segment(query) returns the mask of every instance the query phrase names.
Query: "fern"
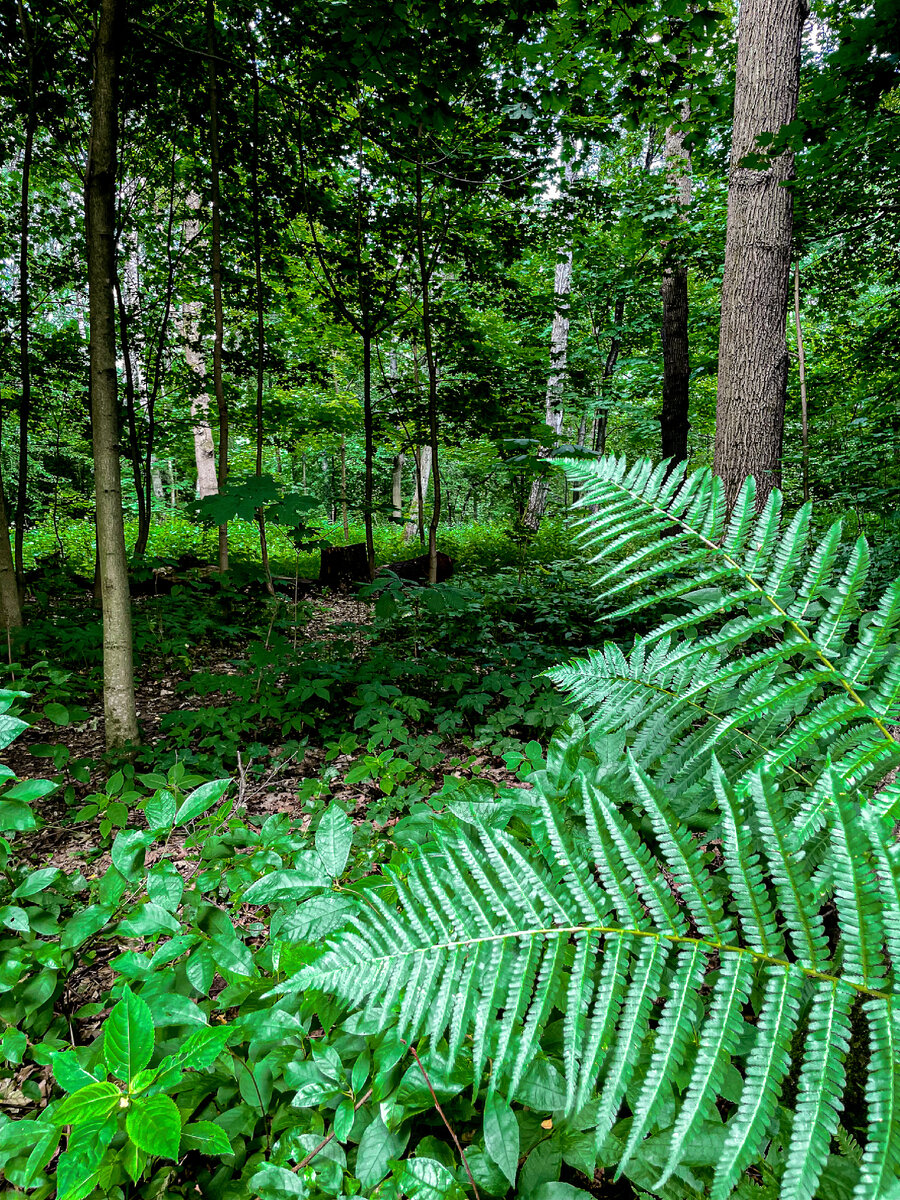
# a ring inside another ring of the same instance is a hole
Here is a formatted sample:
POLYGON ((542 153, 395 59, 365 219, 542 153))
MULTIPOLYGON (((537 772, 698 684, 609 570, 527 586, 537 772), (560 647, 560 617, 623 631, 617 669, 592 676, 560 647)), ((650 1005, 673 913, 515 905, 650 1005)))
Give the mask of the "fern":
POLYGON ((839 526, 811 546, 808 507, 783 527, 777 492, 757 517, 750 480, 730 516, 714 477, 599 459, 568 464, 587 505, 599 508, 587 521, 587 536, 604 568, 604 594, 625 617, 655 606, 663 619, 626 653, 614 645, 550 673, 591 715, 588 729, 576 718, 549 751, 547 768, 532 775, 532 827, 477 813, 436 820, 434 838, 385 875, 322 953, 276 990, 325 992, 360 1012, 357 1027, 377 1033, 390 1028, 448 1065, 472 1061, 473 1082, 517 1099, 540 1060, 550 1058, 565 1079, 565 1101, 553 1122, 592 1132, 597 1158, 654 1196, 763 1197, 803 1200, 829 1196, 840 1146, 840 1188, 857 1200, 894 1199, 900 1185, 900 850, 892 834, 896 787, 875 798, 866 786, 900 757, 889 726, 900 717, 900 665, 893 638, 900 616, 900 587, 889 588, 873 614, 860 613, 868 552, 861 540, 841 562, 839 526), (866 1116, 861 1146, 841 1125, 852 1040, 867 1043, 866 1116))

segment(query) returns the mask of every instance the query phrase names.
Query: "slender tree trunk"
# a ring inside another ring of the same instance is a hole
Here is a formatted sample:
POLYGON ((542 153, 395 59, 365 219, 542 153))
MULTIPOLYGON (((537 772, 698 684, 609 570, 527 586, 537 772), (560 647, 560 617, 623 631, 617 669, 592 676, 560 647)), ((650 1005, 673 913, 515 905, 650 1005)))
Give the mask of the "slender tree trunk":
MULTIPOLYGON (((186 363, 194 376, 196 389, 191 396, 191 417, 197 480, 197 493, 200 498, 218 494, 213 433, 209 415, 209 398, 206 388, 206 361, 203 351, 201 337, 201 305, 199 301, 192 301, 182 306, 180 325, 186 363)), ((190 215, 185 222, 185 241, 192 245, 200 233, 200 196, 192 191, 187 198, 187 205, 190 215)))
POLYGON ((801 31, 807 12, 805 0, 744 0, 740 9, 734 118, 729 185, 725 263, 723 281, 714 470, 723 480, 728 503, 733 503, 746 476, 755 476, 757 506, 762 508, 772 488, 780 485, 783 427, 788 361, 786 327, 792 232, 792 192, 783 185, 794 176, 793 154, 783 153, 761 170, 741 166, 741 160, 756 149, 759 134, 777 131, 795 119, 798 98, 801 31))
POLYGON ((392 507, 394 520, 398 521, 402 520, 403 515, 402 492, 402 476, 405 458, 404 454, 400 453, 394 456, 392 468, 392 507))
MULTIPOLYGON (((262 281, 259 177, 259 81, 254 47, 248 26, 253 77, 253 143, 251 163, 251 187, 255 282, 256 318, 256 394, 255 416, 256 450, 255 472, 258 479, 262 476, 264 435, 263 414, 265 349, 264 304, 262 281)), ((266 529, 265 510, 261 505, 257 511, 257 520, 259 529, 261 561, 266 587, 270 595, 275 595, 269 563, 266 529)))
POLYGON ((119 6, 122 0, 101 0, 98 35, 95 40, 91 135, 86 178, 86 230, 90 331, 90 386, 97 524, 97 542, 103 612, 104 717, 107 749, 115 750, 138 740, 132 657, 131 612, 121 492, 114 296, 115 262, 115 210, 118 66, 124 16, 119 6))
POLYGON ((145 546, 149 529, 149 516, 143 484, 142 461, 137 424, 133 350, 130 337, 130 326, 117 270, 115 282, 115 294, 119 320, 120 337, 125 379, 126 414, 128 423, 129 453, 134 481, 137 502, 138 524, 138 540, 145 546))
MULTIPOLYGON (((144 366, 146 348, 142 310, 138 238, 136 230, 123 234, 124 261, 122 275, 122 297, 128 329, 127 348, 123 337, 123 356, 127 354, 130 366, 134 397, 136 401, 136 412, 141 415, 149 443, 150 400, 144 366)), ((163 502, 165 498, 161 472, 154 458, 152 444, 147 444, 145 468, 149 469, 149 480, 144 479, 148 525, 151 512, 151 499, 163 502)), ((168 316, 171 286, 167 290, 167 309, 164 321, 168 316)), ((138 543, 146 545, 146 538, 139 533, 138 543)), ((124 327, 120 316, 120 327, 124 327)))
POLYGON ((340 448, 341 494, 341 511, 345 545, 349 544, 349 521, 347 491, 346 441, 345 437, 342 433, 340 448))
MULTIPOLYGON (((557 441, 561 434, 564 415, 564 396, 566 376, 571 284, 573 259, 572 242, 572 219, 570 190, 574 175, 571 165, 567 163, 565 169, 565 194, 567 229, 566 245, 558 252, 559 260, 556 265, 554 283, 554 314, 551 335, 551 359, 545 406, 545 420, 557 441)), ((531 531, 537 531, 542 520, 550 488, 550 477, 546 473, 534 479, 522 522, 531 531)), ((539 453, 539 457, 546 457, 549 452, 543 449, 539 453)))
POLYGON ((416 194, 417 244, 421 292, 423 336, 428 384, 428 404, 429 436, 433 482, 433 503, 428 535, 428 583, 436 584, 437 566, 437 553, 436 538, 441 515, 442 495, 438 440, 437 391, 437 374, 432 335, 431 312, 431 283, 435 262, 434 256, 430 262, 426 251, 424 234, 423 187, 421 161, 416 160, 416 194))
MULTIPOLYGON (((662 341, 664 377, 661 422, 662 458, 671 460, 671 466, 688 459, 689 409, 688 270, 685 264, 675 262, 664 269, 661 291, 663 302, 662 341)), ((670 181, 675 184, 679 206, 684 210, 689 207, 691 200, 691 157, 684 147, 683 133, 671 126, 666 131, 665 148, 670 181)), ((682 109, 682 118, 686 120, 690 111, 687 102, 682 109)))
POLYGON ((374 578, 375 566, 375 559, 373 525, 373 507, 374 485, 373 465, 374 455, 374 436, 371 379, 371 364, 372 334, 367 326, 362 331, 363 349, 363 390, 364 412, 365 450, 364 518, 366 548, 369 573, 370 578, 374 578))
MULTIPOLYGON (((223 356, 224 322, 222 288, 220 190, 219 142, 214 0, 207 0, 206 8, 209 75, 211 201, 212 228, 211 265, 214 317, 213 382, 219 422, 219 451, 217 485, 220 492, 224 489, 228 474, 229 418, 223 383, 223 356)), ((218 565, 220 573, 228 570, 229 562, 227 523, 219 527, 218 548, 218 565)))
POLYGON ((794 311, 797 347, 801 403, 802 471, 802 482, 804 503, 808 502, 810 497, 809 474, 808 415, 804 346, 801 322, 799 259, 794 266, 794 311))
POLYGON ((19 274, 19 343, 21 386, 19 414, 19 443, 14 542, 15 568, 18 584, 23 584, 23 563, 24 533, 27 514, 27 491, 31 398, 30 329, 30 284, 29 261, 30 211, 30 188, 34 141, 37 124, 34 71, 34 50, 27 16, 22 1, 18 1, 18 11, 27 61, 28 108, 26 119, 20 202, 19 274))

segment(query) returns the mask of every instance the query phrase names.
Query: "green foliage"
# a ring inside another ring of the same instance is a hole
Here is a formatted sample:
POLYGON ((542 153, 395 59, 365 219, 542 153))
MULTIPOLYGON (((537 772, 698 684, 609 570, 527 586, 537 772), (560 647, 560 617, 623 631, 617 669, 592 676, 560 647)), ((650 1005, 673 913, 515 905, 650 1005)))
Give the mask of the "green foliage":
POLYGON ((781 1198, 825 1196, 847 1175, 855 1200, 876 1196, 896 1185, 900 1171, 900 1068, 895 1023, 900 873, 894 838, 894 789, 872 796, 872 785, 897 758, 889 724, 898 720, 894 631, 900 587, 893 585, 872 615, 858 611, 867 553, 861 541, 840 564, 838 529, 807 546, 808 508, 778 534, 779 495, 756 517, 749 484, 729 517, 712 476, 604 460, 567 465, 595 512, 584 525, 604 568, 601 600, 616 599, 620 616, 650 609, 657 622, 627 658, 614 647, 553 673, 593 715, 587 732, 576 721, 551 749, 546 768, 531 773, 533 816, 526 824, 508 811, 458 808, 353 912, 345 930, 276 993, 309 988, 342 998, 368 1030, 428 1046, 447 1071, 462 1066, 493 1115, 496 1094, 530 1105, 536 1077, 556 1079, 558 1118, 587 1136, 584 1164, 610 1166, 659 1196, 682 1195, 682 1185, 719 1200, 733 1194, 749 1165, 780 1181, 781 1198), (867 1041, 866 1114, 850 1112, 866 1148, 853 1164, 830 1154, 845 1096, 848 1053, 858 1039, 867 1041))

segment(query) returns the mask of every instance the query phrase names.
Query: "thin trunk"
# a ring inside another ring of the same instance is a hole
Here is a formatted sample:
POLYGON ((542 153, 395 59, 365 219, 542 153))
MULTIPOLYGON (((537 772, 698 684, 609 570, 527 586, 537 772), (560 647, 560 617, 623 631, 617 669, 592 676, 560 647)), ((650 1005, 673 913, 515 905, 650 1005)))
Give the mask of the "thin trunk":
POLYGON ((808 502, 810 497, 809 474, 808 416, 804 345, 802 332, 800 308, 799 260, 795 263, 794 274, 794 311, 796 334, 801 402, 802 472, 802 482, 804 503, 808 502))
POLYGON ((375 558, 373 528, 373 509, 374 479, 373 474, 374 440, 371 378, 371 360, 372 334, 366 326, 362 332, 363 344, 363 389, 364 411, 365 447, 364 523, 367 558, 370 579, 374 578, 375 566, 375 558))
MULTIPOLYGON (((123 320, 120 312, 120 326, 123 330, 123 359, 126 355, 130 364, 133 394, 136 404, 136 412, 146 424, 146 443, 143 467, 147 531, 139 530, 136 553, 143 553, 146 544, 153 499, 163 502, 165 498, 161 472, 153 454, 153 446, 149 435, 150 411, 150 398, 143 364, 146 348, 143 326, 138 242, 136 230, 129 234, 123 233, 124 260, 121 287, 128 333, 126 346, 123 320), (145 475, 149 469, 149 480, 145 475)), ((169 284, 165 320, 168 316, 171 288, 169 284)))
POLYGON ((421 447, 414 451, 415 463, 415 491, 412 503, 410 507, 408 520, 404 529, 403 540, 407 544, 417 533, 424 544, 424 499, 428 489, 431 472, 431 445, 421 447))
POLYGON ((126 413, 128 425, 129 453, 134 481, 137 503, 139 538, 145 546, 149 527, 149 515, 146 508, 142 469, 142 459, 137 425, 133 351, 131 343, 128 317, 117 270, 115 282, 115 295, 119 321, 119 325, 125 380, 126 413))
POLYGON ((345 545, 349 544, 349 525, 347 491, 346 443, 345 435, 341 434, 340 457, 341 481, 341 505, 342 521, 345 545))
POLYGON ((404 454, 400 453, 394 456, 392 467, 392 501, 393 519, 399 522, 403 518, 402 501, 402 476, 405 458, 404 454))
MULTIPOLYGON (((201 340, 201 317, 202 307, 200 301, 192 301, 182 306, 180 324, 185 360, 194 377, 196 391, 192 390, 190 409, 197 476, 197 495, 201 498, 218 494, 213 433, 209 415, 210 400, 206 388, 206 363, 201 340)), ((184 233, 186 244, 192 244, 199 236, 201 223, 199 212, 201 200, 197 193, 191 191, 187 198, 188 217, 185 222, 184 233)))
POLYGON ((437 390, 437 375, 432 336, 431 311, 431 291, 430 287, 435 261, 433 257, 430 262, 426 253, 424 236, 423 187, 421 161, 416 161, 416 198, 417 244, 421 292, 423 336, 428 384, 428 406, 429 434, 433 481, 433 504, 428 536, 428 583, 436 584, 437 566, 437 554, 436 537, 441 515, 442 493, 438 443, 437 390))
MULTIPOLYGON (((567 230, 567 241, 558 253, 554 282, 554 313, 551 336, 550 374, 548 380, 545 404, 545 420, 557 441, 560 437, 564 416, 564 397, 566 374, 572 270, 573 261, 571 196, 570 190, 574 175, 571 165, 567 163, 565 169, 565 195, 567 230)), ((550 489, 550 475, 544 474, 534 479, 522 522, 531 531, 536 531, 541 523, 550 489)), ((549 450, 541 449, 538 456, 542 458, 549 456, 549 450)))
POLYGON ((15 568, 18 584, 23 582, 23 562, 24 534, 27 512, 27 489, 29 446, 29 429, 31 406, 31 378, 29 337, 30 307, 29 241, 30 231, 30 187, 34 140, 37 124, 34 88, 34 50, 26 13, 21 0, 18 1, 18 11, 27 61, 28 111, 26 117, 20 203, 19 280, 19 341, 21 384, 19 416, 19 445, 14 540, 15 568))
POLYGON ((757 508, 763 507, 772 488, 779 486, 788 359, 786 329, 792 233, 792 190, 783 185, 795 176, 793 155, 786 152, 771 160, 763 171, 740 165, 743 158, 756 150, 759 135, 775 132, 795 119, 798 99, 801 31, 807 11, 805 0, 743 0, 738 27, 737 67, 722 300, 714 471, 723 479, 728 504, 733 504, 746 476, 755 477, 757 508))
MULTIPOLYGON (((224 489, 228 474, 229 416, 224 392, 222 359, 223 355, 224 323, 222 289, 220 181, 218 111, 214 1, 207 0, 206 11, 209 76, 211 202, 212 227, 211 232, 211 271, 214 314, 213 380, 219 423, 219 448, 217 485, 220 492, 224 489)), ((229 561, 227 523, 219 527, 218 546, 218 567, 220 572, 228 571, 229 561)))
MULTIPOLYGON (((251 187, 253 238, 255 274, 256 326, 256 393, 255 416, 256 449, 255 472, 258 479, 262 476, 264 431, 263 422, 264 372, 265 358, 264 303, 262 281, 260 218, 260 201, 258 172, 259 154, 259 80, 253 43, 250 38, 250 52, 253 75, 253 144, 251 162, 251 187)), ((266 529, 265 510, 261 505, 256 512, 259 530, 261 561, 266 587, 270 595, 275 596, 269 563, 266 529)))
POLYGON ((118 65, 124 16, 117 0, 101 0, 99 27, 95 42, 91 133, 86 179, 86 232, 90 327, 90 385, 97 525, 97 542, 103 614, 104 712, 107 749, 117 750, 138 739, 133 673, 131 615, 120 479, 114 292, 115 266, 115 203, 118 65))
MULTIPOLYGON (((663 303, 662 336, 663 368, 663 395, 660 419, 662 456, 674 466, 688 458, 689 408, 688 272, 686 264, 676 262, 665 267, 661 290, 663 303)), ((679 207, 685 211, 691 203, 691 162, 689 153, 685 150, 683 132, 671 126, 666 130, 665 149, 669 178, 676 188, 679 207)), ((683 121, 689 116, 690 108, 686 101, 681 114, 683 121)))

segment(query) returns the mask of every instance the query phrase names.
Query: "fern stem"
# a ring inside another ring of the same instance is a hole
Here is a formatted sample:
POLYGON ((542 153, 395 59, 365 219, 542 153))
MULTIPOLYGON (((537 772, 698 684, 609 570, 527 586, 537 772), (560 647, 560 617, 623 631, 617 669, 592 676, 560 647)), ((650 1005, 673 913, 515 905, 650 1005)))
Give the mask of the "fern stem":
POLYGON ((735 954, 747 956, 759 965, 769 965, 800 970, 806 978, 837 984, 842 983, 863 996, 886 1001, 895 1000, 893 993, 875 989, 817 969, 773 955, 764 954, 749 948, 705 938, 698 938, 671 932, 660 933, 653 930, 590 924, 515 930, 432 944, 425 948, 414 948, 371 961, 373 966, 379 962, 395 960, 405 956, 471 947, 481 944, 497 943, 516 938, 531 938, 588 934, 613 935, 652 939, 677 945, 694 946, 722 954, 735 954))

